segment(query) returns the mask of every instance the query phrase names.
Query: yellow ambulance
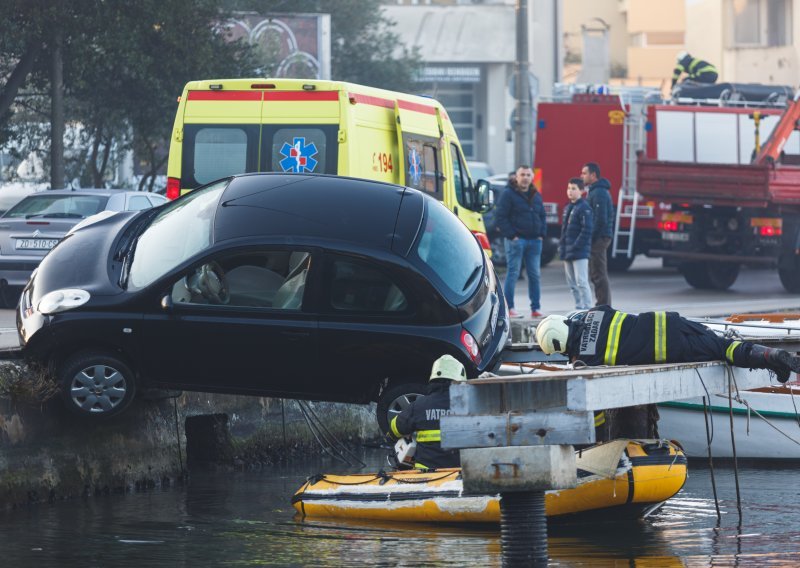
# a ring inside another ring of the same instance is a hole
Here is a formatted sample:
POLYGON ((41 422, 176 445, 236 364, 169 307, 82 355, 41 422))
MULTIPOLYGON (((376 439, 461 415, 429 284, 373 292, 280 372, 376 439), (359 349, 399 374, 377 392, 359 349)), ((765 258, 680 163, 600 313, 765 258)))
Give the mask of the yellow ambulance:
POLYGON ((323 173, 373 179, 415 188, 434 196, 454 212, 476 236, 487 253, 489 245, 481 213, 490 206, 488 183, 472 184, 456 133, 444 107, 433 99, 341 82, 297 79, 233 79, 197 81, 187 83, 180 98, 169 150, 167 197, 173 199, 190 190, 228 175, 258 171, 323 173))

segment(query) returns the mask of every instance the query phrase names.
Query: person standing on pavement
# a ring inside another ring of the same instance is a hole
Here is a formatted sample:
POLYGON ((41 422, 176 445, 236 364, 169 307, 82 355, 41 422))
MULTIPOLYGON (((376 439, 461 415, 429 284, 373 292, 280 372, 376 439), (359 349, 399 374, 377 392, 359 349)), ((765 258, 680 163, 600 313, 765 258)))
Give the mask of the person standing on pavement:
POLYGON ((567 283, 574 297, 576 309, 588 309, 592 307, 592 294, 589 283, 588 267, 591 245, 593 222, 591 209, 582 195, 584 185, 580 178, 571 178, 567 187, 567 196, 570 202, 564 210, 559 249, 559 256, 564 262, 567 283))
POLYGON ((607 250, 611 242, 613 230, 613 207, 609 191, 610 185, 608 180, 601 177, 599 164, 592 162, 587 162, 582 168, 581 177, 588 190, 587 200, 593 215, 593 226, 591 248, 589 260, 589 276, 595 291, 596 305, 611 305, 610 287, 607 269, 607 250))
POLYGON ((543 239, 546 233, 546 219, 542 197, 533 184, 533 171, 529 165, 521 165, 516 170, 515 183, 507 185, 499 198, 495 214, 496 223, 503 237, 507 261, 507 270, 503 288, 509 310, 509 317, 520 318, 524 315, 515 309, 514 295, 516 283, 520 273, 523 259, 525 263, 528 282, 528 294, 530 302, 531 317, 538 317, 542 315, 540 311, 540 267, 543 239))

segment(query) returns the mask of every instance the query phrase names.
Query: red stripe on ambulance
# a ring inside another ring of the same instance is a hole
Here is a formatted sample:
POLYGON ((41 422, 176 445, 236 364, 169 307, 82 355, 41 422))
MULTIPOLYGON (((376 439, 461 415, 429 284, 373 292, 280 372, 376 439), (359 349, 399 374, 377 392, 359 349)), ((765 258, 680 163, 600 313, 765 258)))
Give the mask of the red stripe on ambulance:
POLYGON ((258 101, 262 100, 262 92, 258 91, 188 91, 188 100, 203 101, 258 101))

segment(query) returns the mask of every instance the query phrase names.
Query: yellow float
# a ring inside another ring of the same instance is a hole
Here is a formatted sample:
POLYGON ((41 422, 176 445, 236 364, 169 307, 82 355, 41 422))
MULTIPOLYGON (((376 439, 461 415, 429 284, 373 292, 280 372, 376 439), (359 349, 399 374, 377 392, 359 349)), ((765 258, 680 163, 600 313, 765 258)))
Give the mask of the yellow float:
MULTIPOLYGON (((323 474, 311 477, 294 495, 292 502, 297 512, 306 517, 327 517, 417 522, 476 523, 500 523, 499 495, 464 495, 460 469, 435 470, 412 470, 344 475, 323 474)), ((616 440, 576 451, 578 485, 573 489, 548 491, 545 500, 547 518, 567 518, 601 512, 614 518, 648 516, 682 488, 687 476, 687 461, 683 452, 675 443, 664 440, 616 440)))

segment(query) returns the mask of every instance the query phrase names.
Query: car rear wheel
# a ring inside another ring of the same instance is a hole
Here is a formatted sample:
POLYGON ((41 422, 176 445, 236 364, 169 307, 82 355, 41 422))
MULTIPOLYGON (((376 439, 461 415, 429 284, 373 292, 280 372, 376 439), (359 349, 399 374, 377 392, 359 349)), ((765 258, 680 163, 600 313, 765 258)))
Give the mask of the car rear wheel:
POLYGON ((81 352, 67 359, 60 368, 58 379, 62 397, 69 411, 83 417, 96 420, 108 418, 122 413, 132 402, 136 392, 136 381, 133 371, 127 364, 114 354, 102 351, 81 352))
POLYGON ((424 384, 420 383, 402 383, 388 388, 381 395, 377 404, 376 417, 382 433, 389 433, 391 420, 398 415, 419 397, 424 395, 426 388, 424 384))

